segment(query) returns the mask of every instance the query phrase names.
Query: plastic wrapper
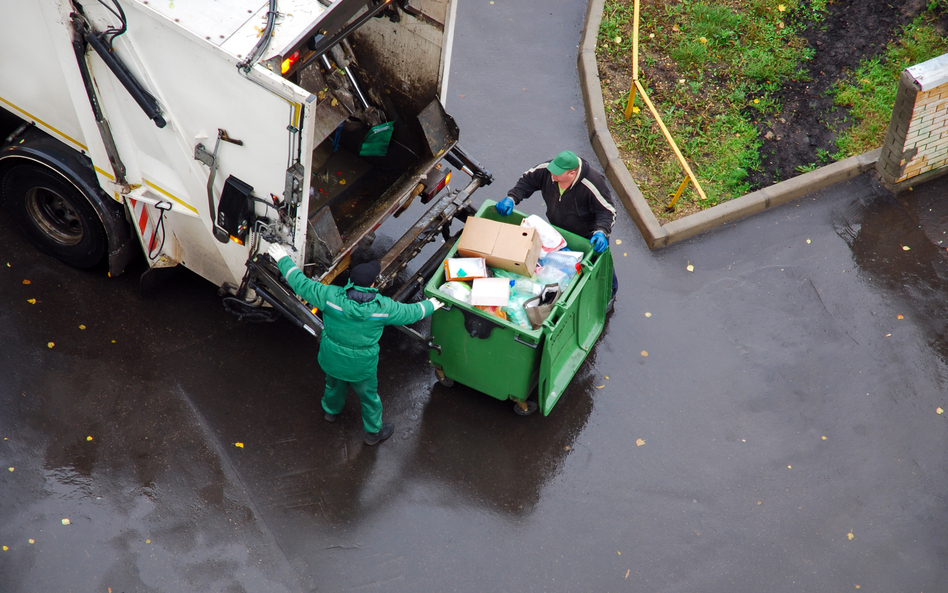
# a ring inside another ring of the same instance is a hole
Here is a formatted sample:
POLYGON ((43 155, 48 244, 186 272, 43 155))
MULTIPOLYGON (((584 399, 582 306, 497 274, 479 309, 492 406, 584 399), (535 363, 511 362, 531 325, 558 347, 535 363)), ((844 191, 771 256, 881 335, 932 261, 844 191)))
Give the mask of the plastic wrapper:
POLYGON ((503 308, 508 320, 518 325, 524 329, 532 329, 532 327, 524 307, 525 302, 534 296, 532 293, 515 292, 511 297, 507 306, 503 308))
POLYGON ((507 320, 507 316, 502 307, 492 306, 475 306, 475 308, 500 318, 501 319, 507 320))
POLYGON ((439 287, 439 291, 444 293, 459 301, 469 304, 471 299, 471 287, 466 283, 458 281, 451 281, 443 284, 439 287))
POLYGON ((542 249, 544 253, 548 253, 563 249, 566 245, 566 241, 562 236, 554 227, 537 215, 530 215, 521 221, 521 226, 535 228, 540 237, 542 249))

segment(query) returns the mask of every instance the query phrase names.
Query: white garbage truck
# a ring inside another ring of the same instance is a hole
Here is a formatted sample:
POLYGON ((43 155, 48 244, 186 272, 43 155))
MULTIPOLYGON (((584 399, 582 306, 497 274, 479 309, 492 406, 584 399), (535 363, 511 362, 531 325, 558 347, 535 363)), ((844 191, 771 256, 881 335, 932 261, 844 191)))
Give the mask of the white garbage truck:
POLYGON ((458 128, 441 103, 447 85, 455 15, 455 0, 3 0, 0 4, 0 139, 0 196, 10 217, 38 248, 76 267, 107 266, 111 275, 119 274, 140 251, 150 265, 143 278, 180 265, 216 284, 228 307, 240 315, 270 317, 280 313, 316 336, 322 327, 318 317, 287 288, 265 251, 266 244, 283 243, 305 274, 328 283, 348 267, 353 251, 416 199, 430 205, 383 256, 378 286, 402 301, 413 297, 450 248, 450 221, 471 215, 471 193, 492 181, 491 174, 458 146, 458 128), (447 239, 428 261, 403 272, 426 244, 447 239), (469 179, 459 191, 447 187, 453 167, 469 179))

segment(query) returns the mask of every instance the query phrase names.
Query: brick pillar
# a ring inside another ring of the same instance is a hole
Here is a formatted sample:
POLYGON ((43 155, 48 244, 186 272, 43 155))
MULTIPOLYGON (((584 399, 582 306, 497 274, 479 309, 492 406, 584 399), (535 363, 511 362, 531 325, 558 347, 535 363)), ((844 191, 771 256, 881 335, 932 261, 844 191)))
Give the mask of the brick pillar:
POLYGON ((948 54, 940 57, 906 69, 901 75, 893 112, 877 166, 877 170, 884 185, 894 192, 948 172, 948 54))

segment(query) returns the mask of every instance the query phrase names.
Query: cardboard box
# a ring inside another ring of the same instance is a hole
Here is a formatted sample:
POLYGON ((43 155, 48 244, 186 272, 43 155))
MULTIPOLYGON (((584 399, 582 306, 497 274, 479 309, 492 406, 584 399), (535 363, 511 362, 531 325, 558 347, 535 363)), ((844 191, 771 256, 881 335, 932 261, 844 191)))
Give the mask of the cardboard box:
POLYGON ((491 306, 502 307, 508 305, 509 299, 510 284, 511 280, 507 278, 480 278, 474 280, 472 284, 471 297, 471 304, 475 306, 491 306))
POLYGON ((533 274, 541 251, 540 238, 535 229, 469 216, 458 242, 457 253, 466 257, 483 257, 489 267, 501 269, 528 277, 533 274))

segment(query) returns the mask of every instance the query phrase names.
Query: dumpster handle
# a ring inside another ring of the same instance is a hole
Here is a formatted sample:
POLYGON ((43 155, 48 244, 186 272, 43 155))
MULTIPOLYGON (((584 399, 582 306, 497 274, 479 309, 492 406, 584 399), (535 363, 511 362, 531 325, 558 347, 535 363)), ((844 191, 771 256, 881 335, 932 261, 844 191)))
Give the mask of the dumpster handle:
POLYGON ((518 342, 527 346, 535 350, 538 346, 538 344, 533 344, 525 341, 521 339, 519 335, 515 335, 514 337, 514 341, 518 342))

